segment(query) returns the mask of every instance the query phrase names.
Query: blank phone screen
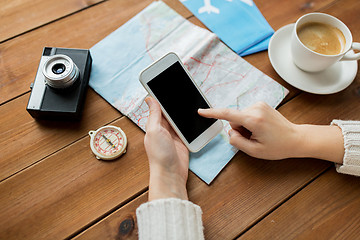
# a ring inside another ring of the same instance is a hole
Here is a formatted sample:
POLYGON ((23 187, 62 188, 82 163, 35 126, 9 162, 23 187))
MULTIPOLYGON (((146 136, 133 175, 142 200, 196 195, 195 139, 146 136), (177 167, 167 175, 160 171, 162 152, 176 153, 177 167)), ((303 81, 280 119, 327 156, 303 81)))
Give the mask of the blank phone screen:
POLYGON ((216 121, 215 119, 210 119, 202 117, 197 112, 199 108, 209 108, 209 106, 200 93, 179 62, 176 62, 153 79, 148 82, 148 86, 155 95, 165 110, 189 143, 193 141, 216 121))

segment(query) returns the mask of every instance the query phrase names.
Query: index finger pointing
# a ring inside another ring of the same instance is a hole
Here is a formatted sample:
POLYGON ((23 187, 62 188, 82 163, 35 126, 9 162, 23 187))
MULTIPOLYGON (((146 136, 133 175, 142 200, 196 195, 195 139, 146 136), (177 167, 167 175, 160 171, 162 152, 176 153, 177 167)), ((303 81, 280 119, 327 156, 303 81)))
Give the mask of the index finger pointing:
POLYGON ((232 109, 224 108, 210 108, 208 109, 199 109, 198 111, 199 115, 200 115, 207 118, 212 118, 226 120, 230 122, 235 122, 241 124, 240 122, 241 120, 241 115, 240 111, 232 109))

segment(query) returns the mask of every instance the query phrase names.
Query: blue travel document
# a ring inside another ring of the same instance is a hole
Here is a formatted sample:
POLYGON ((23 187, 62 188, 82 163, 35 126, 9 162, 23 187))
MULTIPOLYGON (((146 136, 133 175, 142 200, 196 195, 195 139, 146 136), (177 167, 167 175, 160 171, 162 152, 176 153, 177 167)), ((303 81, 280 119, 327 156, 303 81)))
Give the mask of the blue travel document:
POLYGON ((252 0, 180 0, 184 5, 229 47, 238 54, 244 56, 259 51, 266 50, 268 45, 268 41, 263 41, 270 37, 275 32, 268 23, 252 0), (240 54, 248 49, 249 49, 249 51, 242 54, 240 54))
POLYGON ((269 49, 268 48, 268 46, 272 35, 270 36, 259 43, 247 49, 239 54, 241 57, 255 53, 269 49))

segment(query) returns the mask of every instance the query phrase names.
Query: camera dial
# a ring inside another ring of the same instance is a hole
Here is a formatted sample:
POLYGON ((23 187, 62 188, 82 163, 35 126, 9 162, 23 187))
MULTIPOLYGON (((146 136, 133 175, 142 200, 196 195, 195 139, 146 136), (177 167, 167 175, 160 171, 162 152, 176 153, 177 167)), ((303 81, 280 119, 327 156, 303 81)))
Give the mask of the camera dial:
POLYGON ((65 55, 59 54, 58 55, 54 55, 50 57, 45 63, 42 70, 45 77, 46 82, 50 87, 63 89, 71 86, 75 83, 79 76, 79 70, 75 64, 70 57, 65 55))

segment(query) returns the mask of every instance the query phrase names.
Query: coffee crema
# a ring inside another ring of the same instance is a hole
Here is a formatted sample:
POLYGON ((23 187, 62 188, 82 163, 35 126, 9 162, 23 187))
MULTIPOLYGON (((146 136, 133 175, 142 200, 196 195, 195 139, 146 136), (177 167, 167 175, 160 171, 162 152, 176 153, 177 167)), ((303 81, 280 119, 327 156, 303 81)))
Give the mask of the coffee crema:
POLYGON ((321 54, 328 55, 335 55, 340 53, 344 50, 345 42, 345 38, 342 32, 337 28, 327 24, 315 22, 310 22, 298 27, 297 34, 300 40, 305 46, 311 50, 321 54))

